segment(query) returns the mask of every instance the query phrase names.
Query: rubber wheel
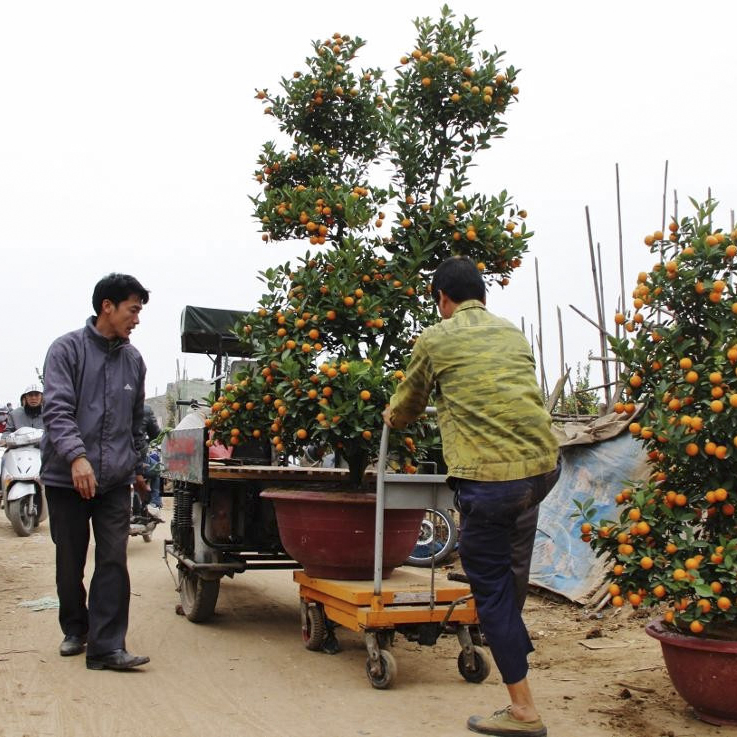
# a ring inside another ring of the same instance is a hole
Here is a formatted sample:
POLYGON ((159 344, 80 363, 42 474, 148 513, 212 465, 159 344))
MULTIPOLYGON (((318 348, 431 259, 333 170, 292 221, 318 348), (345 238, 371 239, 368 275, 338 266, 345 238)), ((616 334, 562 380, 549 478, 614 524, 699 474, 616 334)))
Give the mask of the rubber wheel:
POLYGON ((421 523, 420 532, 417 543, 412 553, 406 560, 406 564, 418 567, 430 567, 433 562, 432 554, 435 550, 435 565, 439 565, 445 562, 454 551, 457 543, 458 535, 457 527, 451 512, 447 510, 426 510, 425 516, 421 523))
POLYGON ((472 670, 468 669, 466 665, 463 652, 460 653, 458 659, 458 670, 465 680, 472 683, 481 683, 487 678, 491 671, 491 658, 485 648, 475 645, 473 648, 474 654, 472 670))
POLYGON ((8 502, 7 511, 7 515, 16 534, 21 537, 25 537, 30 536, 34 528, 37 526, 36 515, 32 513, 33 505, 33 498, 30 494, 20 499, 8 502))
POLYGON ((387 689, 391 686, 397 675, 397 667, 395 658, 388 650, 380 649, 381 673, 379 676, 374 676, 370 671, 371 662, 370 658, 367 658, 366 668, 367 676, 373 688, 380 689, 387 689))
POLYGON ((214 613, 220 586, 220 579, 204 579, 196 574, 180 569, 179 574, 180 598, 183 612, 190 621, 198 623, 207 621, 214 613))
POLYGON ((313 605, 307 606, 306 617, 306 626, 302 632, 303 641, 307 649, 313 651, 321 651, 327 637, 327 625, 324 612, 320 607, 313 605))

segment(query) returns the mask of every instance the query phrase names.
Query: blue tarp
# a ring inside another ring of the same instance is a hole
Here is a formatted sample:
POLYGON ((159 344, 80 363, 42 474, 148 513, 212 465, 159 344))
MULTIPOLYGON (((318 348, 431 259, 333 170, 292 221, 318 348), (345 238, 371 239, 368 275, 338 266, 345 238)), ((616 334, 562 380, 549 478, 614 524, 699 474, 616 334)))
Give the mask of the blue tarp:
POLYGON ((541 505, 530 576, 532 584, 560 594, 573 601, 583 603, 601 586, 606 565, 602 559, 597 559, 589 545, 580 539, 580 520, 573 520, 570 515, 576 511, 574 500, 582 502, 591 496, 595 498, 596 518, 616 519, 618 515, 614 498, 624 487, 626 481, 647 478, 647 467, 642 446, 628 434, 622 434, 611 439, 587 444, 579 444, 562 447, 562 467, 560 479, 541 505))

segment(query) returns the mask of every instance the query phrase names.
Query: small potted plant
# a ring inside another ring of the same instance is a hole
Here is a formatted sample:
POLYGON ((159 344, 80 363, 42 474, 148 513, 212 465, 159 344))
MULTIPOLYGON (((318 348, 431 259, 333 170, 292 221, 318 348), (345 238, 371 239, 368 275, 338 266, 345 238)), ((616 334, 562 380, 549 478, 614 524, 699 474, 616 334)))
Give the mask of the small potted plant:
MULTIPOLYGON (((264 144, 254 176, 263 189, 253 201, 265 242, 308 240, 309 248, 302 257, 261 273, 266 289, 258 304, 234 329, 258 364, 256 372, 244 372, 213 401, 209 424, 217 441, 236 446, 246 438, 268 438, 280 460, 300 455, 308 444, 331 450, 348 465, 351 488, 360 488, 367 465, 377 457, 382 428, 381 412, 404 373, 415 335, 438 319, 428 290, 431 273, 442 260, 455 253, 473 257, 488 283, 507 284, 512 271, 520 266, 530 235, 524 224, 525 212, 514 206, 505 190, 495 197, 469 192, 469 170, 477 154, 506 131, 501 117, 517 95, 515 67, 501 68, 502 53, 475 50, 476 29, 469 17, 458 23, 445 6, 438 21, 417 20, 417 41, 400 60, 391 86, 380 69, 356 69, 356 57, 365 42, 340 33, 315 43, 304 69, 282 78, 280 95, 258 89, 256 96, 292 145, 264 144)), ((415 472, 424 447, 437 442, 437 432, 423 423, 391 438, 391 452, 402 472, 415 472)), ((415 542, 422 510, 410 526, 409 543, 415 542)))
POLYGON ((613 606, 656 607, 664 610, 662 617, 649 625, 646 632, 661 641, 668 671, 677 689, 703 719, 721 724, 737 724, 737 531, 734 520, 737 501, 737 294, 734 281, 737 270, 737 231, 727 232, 713 225, 714 201, 701 206, 693 202, 697 214, 671 223, 668 235, 657 231, 644 239, 657 261, 651 271, 639 274, 633 296, 633 309, 614 318, 630 336, 609 341, 626 369, 625 397, 614 409, 634 415, 628 431, 646 448, 652 472, 647 482, 627 485, 615 499, 622 509, 617 520, 599 519, 592 499, 579 505, 582 538, 612 562, 609 592, 613 606))

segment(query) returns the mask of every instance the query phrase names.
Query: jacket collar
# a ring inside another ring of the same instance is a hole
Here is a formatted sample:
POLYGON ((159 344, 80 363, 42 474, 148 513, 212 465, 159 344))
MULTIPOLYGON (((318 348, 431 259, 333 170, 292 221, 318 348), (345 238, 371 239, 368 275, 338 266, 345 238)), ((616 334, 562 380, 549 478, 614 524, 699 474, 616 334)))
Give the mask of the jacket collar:
POLYGON ((108 339, 99 332, 96 327, 96 316, 92 315, 87 320, 85 326, 85 330, 88 335, 100 348, 106 351, 116 350, 129 343, 128 339, 122 339, 118 338, 111 340, 108 339))
POLYGON ((486 310, 484 303, 479 300, 473 299, 462 302, 459 304, 454 312, 454 315, 459 312, 465 310, 478 308, 486 310))

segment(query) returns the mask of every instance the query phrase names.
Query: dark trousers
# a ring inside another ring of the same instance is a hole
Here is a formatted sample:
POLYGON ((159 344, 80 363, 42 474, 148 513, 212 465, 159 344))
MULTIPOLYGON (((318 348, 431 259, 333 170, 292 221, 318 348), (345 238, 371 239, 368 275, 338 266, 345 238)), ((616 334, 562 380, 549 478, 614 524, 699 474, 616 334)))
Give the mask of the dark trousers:
POLYGON ((60 487, 46 487, 51 535, 56 547, 56 581, 59 600, 59 622, 64 635, 87 636, 87 655, 92 656, 105 654, 117 649, 125 648, 130 596, 130 582, 127 567, 127 546, 129 534, 131 493, 130 486, 124 485, 99 492, 91 500, 84 500, 75 489, 60 487), (90 535, 90 520, 95 539, 95 563, 88 599, 83 580, 90 535))
POLYGON ((480 624, 504 683, 513 684, 525 678, 528 670, 527 655, 534 650, 521 615, 526 593, 538 506, 557 480, 559 469, 551 473, 520 480, 500 482, 482 482, 454 478, 456 505, 461 514, 461 529, 459 549, 462 566, 468 577, 477 608, 480 624))

